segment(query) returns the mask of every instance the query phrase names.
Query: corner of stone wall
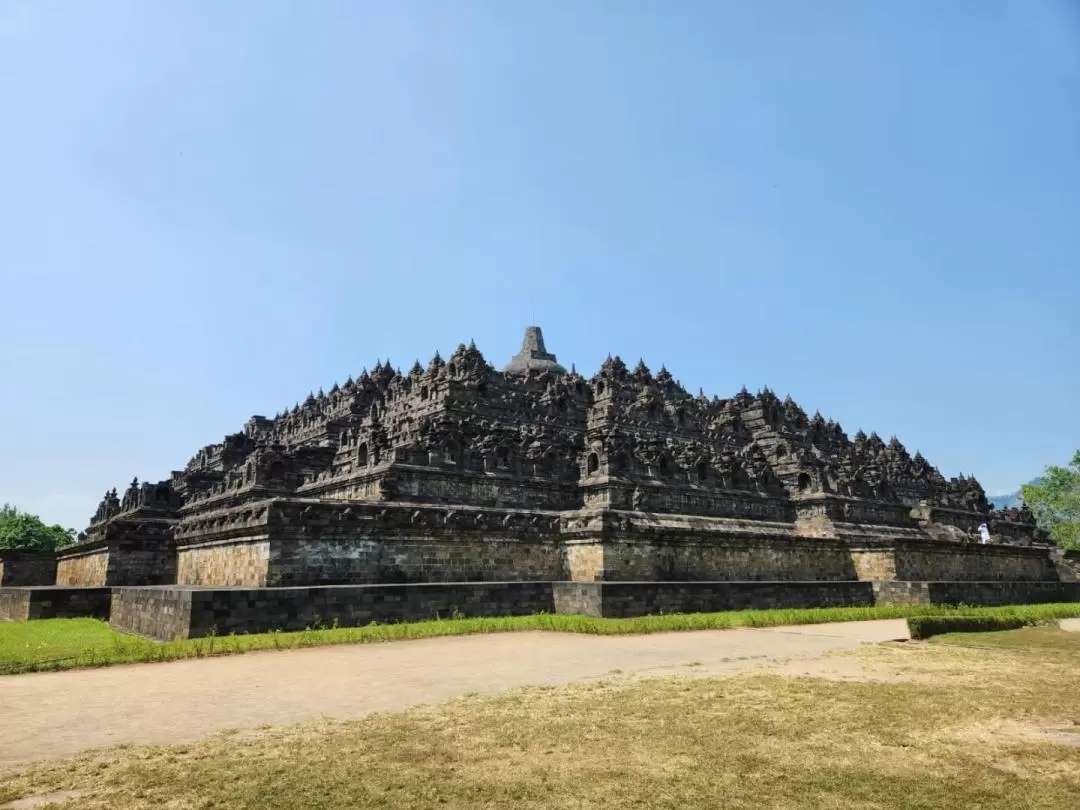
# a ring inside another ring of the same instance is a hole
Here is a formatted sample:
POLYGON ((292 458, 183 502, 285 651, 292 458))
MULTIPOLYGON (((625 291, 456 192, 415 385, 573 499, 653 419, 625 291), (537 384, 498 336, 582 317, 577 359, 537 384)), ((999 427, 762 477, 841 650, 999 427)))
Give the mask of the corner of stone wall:
POLYGON ((161 641, 185 640, 189 636, 192 611, 193 590, 181 588, 118 587, 112 589, 111 604, 109 619, 111 626, 120 631, 139 635, 161 641))
POLYGON ((1051 560, 1057 572, 1059 580, 1065 582, 1080 582, 1080 551, 1072 550, 1067 551, 1055 548, 1050 553, 1051 560))

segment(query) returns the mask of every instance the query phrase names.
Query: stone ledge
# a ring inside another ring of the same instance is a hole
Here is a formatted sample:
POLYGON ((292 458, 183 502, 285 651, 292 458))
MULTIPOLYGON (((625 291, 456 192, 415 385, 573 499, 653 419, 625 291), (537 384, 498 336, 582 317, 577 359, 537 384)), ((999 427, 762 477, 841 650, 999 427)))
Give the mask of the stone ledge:
POLYGON ((14 621, 55 618, 76 618, 87 617, 108 619, 110 615, 111 589, 107 587, 38 586, 34 587, 0 587, 0 619, 14 621))
POLYGON ((988 605, 1080 601, 1080 583, 1042 582, 880 582, 842 581, 662 582, 528 582, 436 583, 263 588, 178 586, 113 588, 112 623, 115 628, 161 640, 280 630, 302 630, 315 625, 363 626, 372 622, 414 621, 459 614, 471 617, 563 613, 622 618, 652 614, 758 609, 864 606, 879 604, 955 604, 988 605))
POLYGON ((469 617, 521 615, 555 611, 552 582, 508 582, 437 583, 258 588, 227 588, 184 586, 148 588, 134 587, 114 588, 111 624, 117 629, 163 640, 279 630, 298 631, 317 625, 361 626, 374 622, 414 621, 461 614, 469 617))
POLYGON ((4 549, 0 551, 0 586, 15 587, 50 585, 55 583, 57 563, 56 553, 52 551, 40 551, 4 549))

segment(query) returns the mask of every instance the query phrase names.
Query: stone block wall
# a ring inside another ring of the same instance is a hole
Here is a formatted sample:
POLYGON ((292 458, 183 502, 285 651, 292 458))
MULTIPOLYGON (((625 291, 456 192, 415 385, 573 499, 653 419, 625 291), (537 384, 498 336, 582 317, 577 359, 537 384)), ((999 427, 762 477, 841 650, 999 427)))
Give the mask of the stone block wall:
POLYGON ((555 610, 551 582, 489 582, 485 583, 436 583, 428 584, 219 589, 186 587, 164 588, 118 588, 114 590, 112 624, 118 629, 162 640, 281 630, 296 631, 319 625, 360 626, 372 623, 430 619, 458 614, 466 616, 526 615, 555 610))
POLYGON ((902 605, 906 606, 931 604, 930 599, 930 593, 926 582, 896 581, 889 580, 872 582, 875 604, 890 605, 902 605))
POLYGON ((10 587, 0 588, 0 619, 14 621, 54 618, 70 618, 87 617, 108 619, 110 607, 110 589, 48 586, 39 587, 10 587))
POLYGON ((988 582, 948 581, 926 583, 931 604, 960 604, 993 606, 1023 604, 1063 602, 1080 602, 1080 583, 1043 582, 1035 581, 992 581, 988 582))
POLYGON ((786 539, 774 537, 756 538, 674 534, 666 536, 631 536, 605 543, 603 553, 604 580, 655 581, 680 581, 699 580, 718 581, 779 580, 798 581, 817 580, 828 581, 857 579, 849 548, 845 544, 822 540, 786 539))
POLYGON ((209 544, 184 547, 178 550, 177 569, 177 584, 185 585, 262 587, 267 584, 270 558, 270 541, 264 534, 248 538, 243 538, 209 544))
POLYGON ((1080 601, 1080 582, 1024 581, 939 581, 935 582, 901 581, 873 582, 877 604, 915 605, 932 604, 953 605, 992 606, 1080 601))
POLYGON ((118 585, 145 585, 174 584, 176 580, 176 552, 171 543, 136 539, 121 539, 104 542, 92 548, 81 548, 77 547, 59 552, 56 574, 56 585, 72 587, 98 587, 118 585))
POLYGON ((99 523, 89 540, 58 552, 56 585, 91 587, 118 585, 141 585, 172 584, 176 582, 176 552, 173 537, 174 519, 158 516, 134 513, 99 523))
POLYGON ((188 521, 179 526, 178 577, 181 584, 255 587, 453 581, 556 580, 565 579, 565 554, 558 534, 558 516, 515 511, 400 504, 355 504, 281 499, 206 519, 222 526, 222 538, 192 542, 187 539, 188 521))
POLYGON ((114 586, 157 585, 175 584, 177 575, 177 556, 175 547, 170 543, 153 540, 129 539, 111 543, 107 576, 107 584, 114 586))
POLYGON ((928 581, 1053 581, 1059 578, 1048 548, 939 542, 900 543, 896 546, 895 578, 899 580, 928 581))
POLYGON ((193 589, 182 587, 119 587, 111 589, 110 612, 110 623, 115 629, 160 640, 171 640, 188 638, 191 619, 191 604, 193 589))
POLYGON ((1056 581, 1060 576, 1046 547, 983 545, 964 542, 898 540, 854 545, 851 552, 856 572, 864 580, 934 581, 943 580, 978 581, 1056 581))
POLYGON ((61 553, 57 562, 56 584, 61 586, 78 587, 106 586, 110 554, 107 546, 90 549, 79 549, 61 553))
POLYGON ((427 533, 421 532, 394 532, 361 540, 323 537, 279 541, 272 546, 271 584, 327 584, 528 580, 547 581, 564 578, 562 549, 555 538, 513 537, 498 532, 449 532, 427 533))
MULTIPOLYGON (((372 623, 424 620, 438 617, 527 615, 542 612, 611 617, 628 617, 662 613, 683 613, 757 609, 867 606, 877 604, 941 604, 994 605, 1080 601, 1080 582, 876 582, 852 581, 598 582, 523 582, 433 583, 267 588, 134 587, 112 589, 112 623, 117 629, 163 640, 279 630, 294 631, 321 625, 360 626, 372 623)), ((23 609, 7 595, 7 591, 49 591, 53 589, 0 589, 0 615, 11 615, 23 609)))
POLYGON ((29 592, 27 588, 6 587, 0 589, 0 620, 9 621, 23 621, 27 619, 29 614, 29 592))
POLYGON ((576 484, 533 478, 523 478, 503 472, 488 473, 466 472, 403 465, 399 464, 394 467, 394 486, 400 498, 423 503, 468 504, 487 507, 554 510, 579 508, 584 501, 576 484))
POLYGON ((55 552, 48 551, 0 550, 0 587, 47 585, 53 585, 56 580, 57 561, 55 552))
MULTIPOLYGON (((1015 546, 983 546, 945 540, 929 541, 913 526, 833 522, 824 503, 801 503, 799 515, 790 522, 766 519, 786 515, 720 517, 587 509, 566 513, 392 502, 355 502, 291 498, 274 498, 186 516, 174 529, 180 547, 176 581, 183 584, 244 587, 423 582, 531 580, 542 581, 718 581, 775 580, 868 581, 892 579, 1041 580, 1057 577, 1045 550, 1015 546), (834 528, 806 524, 821 517, 834 528), (799 535, 810 527, 814 536, 799 535)), ((774 507, 772 499, 750 499, 747 506, 774 507)), ((136 584, 136 579, 111 579, 108 584, 136 584)))
POLYGON ((592 616, 603 616, 603 607, 599 583, 589 582, 569 582, 552 582, 555 613, 566 614, 576 614, 592 616))
POLYGON ((762 609, 869 606, 875 604, 872 583, 853 581, 824 581, 804 582, 782 581, 738 582, 612 582, 596 583, 592 586, 598 590, 604 617, 628 617, 662 613, 683 613, 762 609))
POLYGON ((857 578, 864 581, 896 580, 896 556, 892 545, 882 548, 864 548, 856 547, 851 549, 851 560, 857 578))
POLYGON ((604 579, 604 548, 601 542, 584 538, 567 541, 564 546, 564 555, 565 559, 564 568, 569 579, 578 582, 590 582, 604 579))
POLYGON ((858 578, 848 545, 843 541, 821 537, 798 537, 795 522, 791 522, 611 511, 603 512, 587 510, 566 517, 561 534, 567 549, 567 573, 576 581, 602 581, 853 580, 858 578))
POLYGON ((117 629, 163 640, 279 630, 294 631, 320 625, 361 626, 373 622, 414 621, 454 615, 475 616, 527 615, 543 612, 619 617, 664 613, 835 606, 862 606, 874 604, 873 584, 861 582, 489 582, 485 583, 422 583, 418 584, 224 589, 185 587, 163 588, 117 588, 113 590, 112 623, 117 629))

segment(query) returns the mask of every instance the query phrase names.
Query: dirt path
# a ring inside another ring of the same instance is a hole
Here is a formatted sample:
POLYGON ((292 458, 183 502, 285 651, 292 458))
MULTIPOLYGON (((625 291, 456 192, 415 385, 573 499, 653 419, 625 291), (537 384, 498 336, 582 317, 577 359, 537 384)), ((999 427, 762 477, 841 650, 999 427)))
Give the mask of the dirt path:
POLYGON ((2 677, 0 681, 0 716, 5 733, 0 736, 0 768, 73 755, 88 749, 124 743, 163 744, 195 740, 223 729, 250 730, 264 724, 281 725, 320 717, 345 718, 436 702, 469 692, 494 692, 528 684, 558 684, 612 673, 659 675, 680 672, 733 673, 784 659, 811 659, 862 644, 909 637, 905 621, 899 620, 763 629, 747 629, 627 636, 591 636, 566 633, 514 633, 443 638, 379 644, 333 646, 182 661, 2 677))

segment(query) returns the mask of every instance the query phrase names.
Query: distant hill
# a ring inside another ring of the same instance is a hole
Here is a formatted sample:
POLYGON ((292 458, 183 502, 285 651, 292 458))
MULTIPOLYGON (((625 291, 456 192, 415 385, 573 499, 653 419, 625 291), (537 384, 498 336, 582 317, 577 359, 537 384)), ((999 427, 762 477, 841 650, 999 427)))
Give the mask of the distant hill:
MULTIPOLYGON (((994 507, 998 509, 1019 507, 1022 502, 1022 491, 1019 489, 1012 493, 992 495, 987 496, 988 500, 994 507)), ((1037 484, 1042 480, 1038 478, 1027 483, 1031 484, 1037 484)))
POLYGON ((987 496, 990 503, 997 509, 1011 508, 1020 506, 1022 501, 1022 494, 1020 490, 1007 494, 991 495, 987 496))

